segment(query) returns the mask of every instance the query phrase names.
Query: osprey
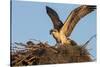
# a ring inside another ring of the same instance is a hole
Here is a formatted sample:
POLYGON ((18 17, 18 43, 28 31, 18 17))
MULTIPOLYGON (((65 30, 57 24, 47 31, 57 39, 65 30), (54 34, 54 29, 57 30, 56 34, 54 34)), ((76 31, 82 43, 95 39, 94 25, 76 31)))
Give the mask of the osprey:
POLYGON ((71 34, 74 28, 81 18, 82 18, 96 9, 96 6, 92 5, 94 6, 88 5, 83 5, 75 9, 70 13, 68 17, 65 21, 63 25, 63 23, 60 19, 58 15, 55 10, 54 10, 51 8, 47 6, 46 7, 46 11, 48 15, 51 19, 53 24, 54 29, 52 29, 50 30, 50 34, 52 34, 56 41, 56 42, 61 44, 62 45, 71 45, 72 43, 76 44, 74 41, 69 38, 68 38, 71 34))

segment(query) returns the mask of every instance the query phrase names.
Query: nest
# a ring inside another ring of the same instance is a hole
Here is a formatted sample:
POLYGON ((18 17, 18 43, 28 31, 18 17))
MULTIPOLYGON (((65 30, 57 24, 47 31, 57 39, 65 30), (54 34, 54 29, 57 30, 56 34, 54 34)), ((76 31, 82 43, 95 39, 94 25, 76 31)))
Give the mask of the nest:
POLYGON ((44 43, 40 42, 36 44, 31 41, 28 41, 26 44, 18 43, 15 44, 22 47, 18 48, 19 47, 13 47, 13 49, 11 49, 11 66, 19 66, 34 65, 39 65, 50 64, 54 64, 69 63, 83 62, 87 62, 92 61, 91 57, 89 53, 86 48, 83 47, 78 45, 58 45, 55 47, 56 46, 51 46, 47 43, 44 43))

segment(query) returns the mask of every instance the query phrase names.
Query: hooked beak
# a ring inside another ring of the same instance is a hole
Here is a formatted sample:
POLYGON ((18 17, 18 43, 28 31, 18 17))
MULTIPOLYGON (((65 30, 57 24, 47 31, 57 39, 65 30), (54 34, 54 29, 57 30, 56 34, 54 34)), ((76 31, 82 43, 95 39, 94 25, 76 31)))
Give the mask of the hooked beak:
POLYGON ((50 32, 50 36, 52 34, 53 30, 51 28, 50 32))

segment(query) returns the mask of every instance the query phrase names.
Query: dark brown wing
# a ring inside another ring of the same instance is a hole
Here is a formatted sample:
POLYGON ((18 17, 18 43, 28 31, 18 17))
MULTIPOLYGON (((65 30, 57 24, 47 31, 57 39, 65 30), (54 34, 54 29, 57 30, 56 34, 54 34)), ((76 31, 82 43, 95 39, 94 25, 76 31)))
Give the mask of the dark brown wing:
POLYGON ((60 20, 58 14, 55 12, 57 11, 55 11, 51 8, 47 6, 46 5, 46 10, 48 15, 51 19, 54 27, 55 29, 59 30, 63 25, 62 21, 60 20))
POLYGON ((64 33, 67 37, 70 36, 70 35, 72 32, 74 28, 80 19, 82 18, 96 9, 96 6, 84 5, 81 6, 73 10, 68 17, 63 26, 61 29, 62 33, 63 31, 64 33))

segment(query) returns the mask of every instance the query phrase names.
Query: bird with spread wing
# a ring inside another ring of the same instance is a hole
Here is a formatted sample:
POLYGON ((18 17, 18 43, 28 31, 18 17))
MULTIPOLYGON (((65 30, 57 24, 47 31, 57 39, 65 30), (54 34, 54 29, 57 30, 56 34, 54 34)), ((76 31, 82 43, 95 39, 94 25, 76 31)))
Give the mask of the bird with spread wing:
POLYGON ((88 14, 92 12, 96 9, 96 6, 92 5, 83 5, 78 7, 72 11, 71 12, 68 17, 65 21, 64 23, 61 21, 56 11, 51 8, 47 6, 46 7, 46 11, 49 17, 50 17, 53 24, 54 29, 52 29, 50 30, 50 34, 52 34, 56 41, 56 42, 61 44, 62 45, 69 45, 73 43, 76 44, 74 41, 69 38, 69 37, 71 34, 74 28, 81 18, 82 18, 88 14))

